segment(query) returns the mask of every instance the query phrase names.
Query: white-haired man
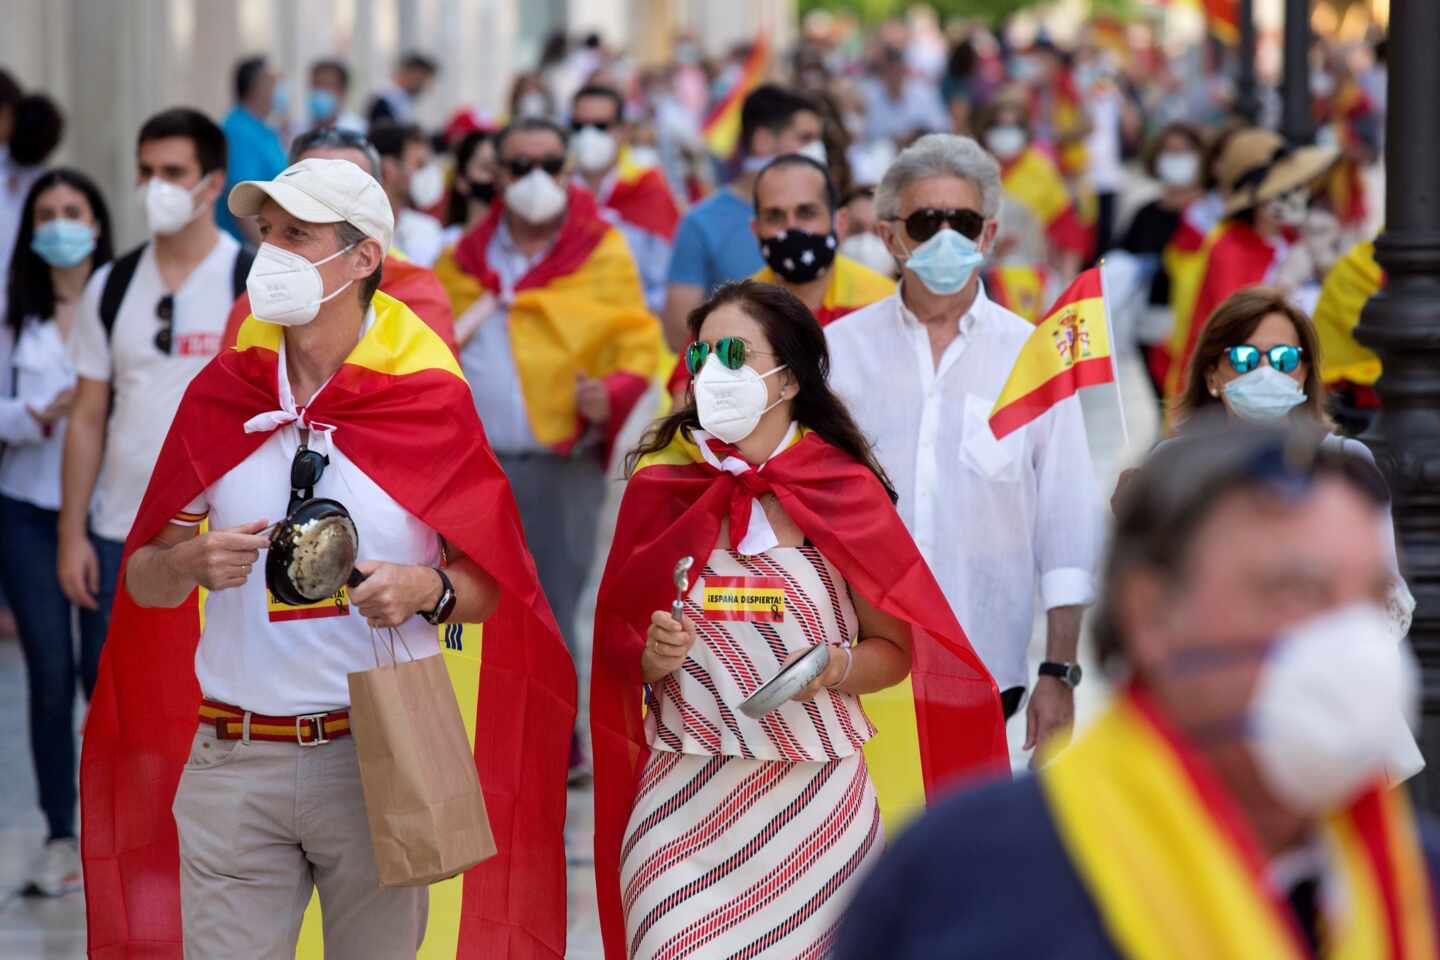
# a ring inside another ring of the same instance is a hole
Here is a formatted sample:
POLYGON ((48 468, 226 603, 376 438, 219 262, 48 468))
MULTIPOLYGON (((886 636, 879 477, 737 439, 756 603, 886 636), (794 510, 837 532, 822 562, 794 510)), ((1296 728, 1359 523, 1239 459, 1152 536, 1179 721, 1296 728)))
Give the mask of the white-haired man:
POLYGON ((971 138, 932 133, 902 152, 883 177, 876 196, 879 233, 903 271, 898 293, 838 320, 825 329, 831 354, 831 385, 846 401, 900 493, 899 509, 972 643, 996 679, 1008 719, 1017 711, 1029 679, 1026 652, 1031 635, 1037 586, 1047 614, 1046 654, 1027 709, 1026 750, 1054 736, 1067 738, 1073 719, 1073 688, 1081 678, 1075 654, 1083 609, 1091 600, 1103 524, 1080 405, 1073 396, 1000 441, 987 425, 990 412, 1033 326, 987 298, 977 270, 995 243, 1001 189, 999 164, 971 138))

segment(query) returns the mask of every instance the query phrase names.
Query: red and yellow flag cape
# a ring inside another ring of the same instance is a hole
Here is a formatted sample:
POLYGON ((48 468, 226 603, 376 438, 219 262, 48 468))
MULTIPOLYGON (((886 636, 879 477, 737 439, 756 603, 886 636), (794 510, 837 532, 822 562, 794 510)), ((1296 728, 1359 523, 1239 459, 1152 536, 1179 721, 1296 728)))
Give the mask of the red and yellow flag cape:
POLYGON ((1084 223, 1054 161, 1033 145, 1002 168, 1002 182, 1006 194, 1027 209, 1041 226, 1051 244, 1059 249, 1077 253, 1083 258, 1089 256, 1094 243, 1094 231, 1084 223))
POLYGON ((770 53, 768 37, 760 32, 755 40, 738 79, 706 116, 702 123, 702 137, 711 154, 723 160, 732 157, 740 146, 741 114, 744 99, 761 83, 768 69, 770 53))
MULTIPOLYGON (((336 427, 332 441, 389 495, 493 576, 503 590, 499 608, 484 628, 483 663, 471 671, 469 696, 459 686, 464 666, 446 657, 473 735, 476 763, 499 853, 463 876, 447 902, 435 887, 429 938, 445 941, 448 951, 427 949, 425 957, 561 958, 566 944, 566 882, 563 840, 566 770, 576 694, 574 669, 538 582, 507 481, 489 448, 466 383, 449 349, 407 307, 383 294, 375 295, 375 322, 307 412, 336 427)), ((82 836, 91 958, 181 957, 178 845, 171 804, 197 721, 200 692, 192 668, 202 615, 196 593, 176 609, 141 609, 122 588, 118 592, 85 737, 81 770, 82 836)), ((249 417, 278 408, 277 361, 282 328, 251 319, 242 327, 237 348, 218 355, 191 383, 168 435, 126 546, 127 555, 154 538, 178 510, 258 448, 268 435, 243 431, 249 417)))
POLYGON ((1157 383, 1167 384, 1177 366, 1175 359, 1176 353, 1183 348, 1183 340, 1177 344, 1175 330, 1183 329, 1188 337, 1189 322, 1204 274, 1207 253, 1207 233, 1193 222, 1190 215, 1194 208, 1193 202, 1182 215, 1178 226, 1161 255, 1162 265, 1170 279, 1170 305, 1172 320, 1171 340, 1160 349, 1153 352, 1149 360, 1152 373, 1157 383))
MULTIPOLYGON (((1124 691, 1104 716, 1039 774, 1062 840, 1121 955, 1138 960, 1298 960, 1310 956, 1288 904, 1268 881, 1258 839, 1214 771, 1167 721, 1142 689, 1124 691)), ((1328 916, 1323 957, 1338 960, 1426 960, 1437 956, 1435 911, 1424 854, 1404 791, 1375 787, 1322 827, 1322 839, 1342 880, 1346 908, 1340 917, 1328 916)))
POLYGON ((986 272, 984 279, 987 296, 993 301, 1033 324, 1039 323, 1043 318, 1044 300, 1049 279, 1048 271, 1042 266, 1011 265, 998 266, 986 272))
POLYGON ((1031 422, 1057 404, 1083 388, 1113 381, 1115 375, 1100 267, 1083 271, 1059 298, 1022 347, 988 420, 993 434, 999 439, 1031 422))
POLYGON ((1320 342, 1321 376, 1326 383, 1345 381, 1365 386, 1373 386, 1381 374, 1381 360, 1374 352, 1356 341, 1354 331, 1365 303, 1385 285, 1384 272, 1374 258, 1373 240, 1357 245, 1347 252, 1326 275, 1314 313, 1314 319, 1320 342))
POLYGON ((1181 290, 1172 291, 1172 301, 1175 305, 1175 323, 1171 338, 1171 364, 1166 383, 1167 398, 1178 396, 1185 388, 1190 360, 1204 325, 1217 307, 1232 294, 1246 287, 1262 283, 1274 260, 1274 249, 1245 221, 1232 219, 1224 221, 1214 229, 1205 241, 1200 279, 1191 308, 1182 314, 1181 290))
POLYGON ((680 218, 679 209, 661 171, 655 167, 640 167, 626 162, 622 157, 615 184, 603 203, 604 207, 613 211, 623 221, 667 240, 673 240, 680 218))
POLYGON ((680 434, 668 449, 642 460, 628 484, 598 598, 590 709, 595 768, 596 881, 606 955, 613 960, 626 957, 619 879, 621 840, 630 815, 636 784, 649 752, 642 721, 641 652, 652 611, 668 609, 676 594, 671 575, 677 559, 696 557, 695 578, 718 541, 722 523, 739 503, 748 508, 754 483, 760 483, 777 497, 787 514, 860 595, 911 626, 915 645, 909 681, 863 700, 880 733, 865 748, 889 830, 958 778, 1009 769, 1004 727, 994 681, 971 648, 937 584, 880 483, 867 468, 811 432, 742 480, 708 466, 692 441, 680 434))
MULTIPOLYGON (((646 310, 639 273, 622 234, 600 216, 596 200, 588 191, 572 184, 568 189, 567 215, 550 251, 517 282, 509 309, 509 330, 516 369, 532 429, 537 441, 563 453, 569 451, 587 429, 575 406, 576 374, 604 380, 610 396, 610 417, 606 427, 607 449, 659 367, 663 341, 658 320, 646 310)), ((496 204, 490 215, 437 260, 435 271, 448 293, 457 318, 485 292, 501 293, 499 276, 489 267, 486 251, 504 213, 504 204, 496 204)))
MULTIPOLYGON (((458 353, 453 327, 453 319, 449 299, 444 288, 431 270, 410 261, 393 248, 385 258, 382 265, 382 279, 378 290, 403 303, 437 333, 452 353, 458 353)), ((235 345, 241 326, 251 313, 249 293, 245 290, 235 301, 228 316, 222 347, 227 348, 235 345)))

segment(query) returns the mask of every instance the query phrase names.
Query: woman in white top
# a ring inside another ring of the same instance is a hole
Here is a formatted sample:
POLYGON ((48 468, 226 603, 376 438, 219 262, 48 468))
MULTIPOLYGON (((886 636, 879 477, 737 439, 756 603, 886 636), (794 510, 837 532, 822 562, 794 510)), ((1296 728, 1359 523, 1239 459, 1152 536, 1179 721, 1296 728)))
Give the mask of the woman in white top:
POLYGON ((94 270, 112 259, 110 218, 99 190, 91 180, 75 170, 55 169, 39 177, 27 195, 7 280, 7 308, 0 320, 0 523, 5 547, 0 552, 0 583, 15 615, 27 667, 32 751, 42 808, 48 821, 49 840, 29 879, 32 892, 54 896, 78 887, 80 863, 75 831, 76 769, 73 712, 77 673, 88 697, 93 689, 105 630, 101 613, 79 609, 79 653, 71 636, 72 608, 57 583, 57 523, 61 492, 61 458, 66 420, 76 383, 64 349, 86 281, 94 270))

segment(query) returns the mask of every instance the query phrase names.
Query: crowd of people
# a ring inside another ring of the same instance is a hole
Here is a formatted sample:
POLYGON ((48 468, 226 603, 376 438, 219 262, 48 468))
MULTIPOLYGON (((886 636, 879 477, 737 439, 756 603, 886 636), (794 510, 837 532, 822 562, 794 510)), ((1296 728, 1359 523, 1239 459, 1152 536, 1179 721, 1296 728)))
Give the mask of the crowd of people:
POLYGON ((31 892, 58 897, 82 883, 77 767, 92 948, 171 940, 197 956, 289 956, 313 887, 322 901, 327 949, 348 956, 412 956, 427 932, 426 890, 380 885, 349 713, 348 675, 375 667, 375 631, 394 631, 414 657, 460 651, 464 624, 486 623, 474 751, 500 853, 471 872, 489 890, 529 890, 459 907, 459 930, 494 956, 564 955, 563 786, 594 779, 596 892, 606 956, 1176 956, 1329 956, 1330 943, 1390 943, 1393 956, 1434 956, 1433 856, 1394 785, 1424 764, 1402 718, 1416 683, 1403 643, 1412 611, 1382 477, 1355 434, 1377 411, 1378 360, 1353 338, 1360 307, 1383 281, 1373 259, 1385 106, 1384 44, 1317 40, 1310 53, 1317 145, 1286 144, 1266 102, 1259 119, 1238 117, 1223 44, 1170 53, 1148 25, 1095 21, 1072 44, 914 16, 863 34, 818 15, 783 52, 762 37, 715 57, 681 36, 669 64, 642 67, 596 38, 551 38, 535 70, 517 75, 501 116, 465 107, 438 130, 422 127, 416 105, 446 77, 418 51, 363 105, 340 58, 312 63, 303 110, 289 110, 269 58, 234 66, 234 107, 220 121, 187 106, 157 112, 134 134, 136 195, 149 238, 120 250, 104 195, 85 172, 48 163, 63 139, 64 111, 0 70, 0 583, 26 658, 31 748, 49 838, 30 875, 31 892), (1102 259, 1115 351, 1140 356, 1167 434, 1148 463, 1101 491, 1079 396, 1059 396, 1000 438, 991 412, 1054 297, 1102 259), (270 530, 315 499, 344 505, 360 544, 351 582, 308 606, 277 599, 270 530), (1095 729, 1070 748, 1086 609, 1117 696, 1095 729), (959 780, 1006 780, 1010 718, 1038 775, 968 790, 900 829, 959 780), (1015 871, 1036 883, 1056 922, 1028 924, 994 878, 1015 871), (771 676, 822 663, 781 706, 754 716, 743 705, 771 676), (93 701, 79 762, 72 727, 77 692, 93 701), (1037 618, 1045 625, 1042 663, 1027 655, 1037 618))

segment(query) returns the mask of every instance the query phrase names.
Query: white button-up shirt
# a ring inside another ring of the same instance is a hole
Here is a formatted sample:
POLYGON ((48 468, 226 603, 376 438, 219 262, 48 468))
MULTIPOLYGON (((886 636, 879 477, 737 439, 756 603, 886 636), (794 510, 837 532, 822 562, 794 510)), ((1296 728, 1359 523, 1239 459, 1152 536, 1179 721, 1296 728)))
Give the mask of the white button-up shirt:
POLYGON ((1026 653, 1034 622, 1036 589, 1045 609, 1091 603, 1104 522, 1080 404, 1073 396, 999 441, 988 426, 990 412, 1033 326, 989 300, 981 286, 973 306, 960 321, 959 334, 935 364, 927 330, 904 305, 899 293, 841 318, 825 328, 831 357, 830 384, 846 403, 899 492, 899 510, 971 642, 1002 690, 1027 684, 1026 653))

